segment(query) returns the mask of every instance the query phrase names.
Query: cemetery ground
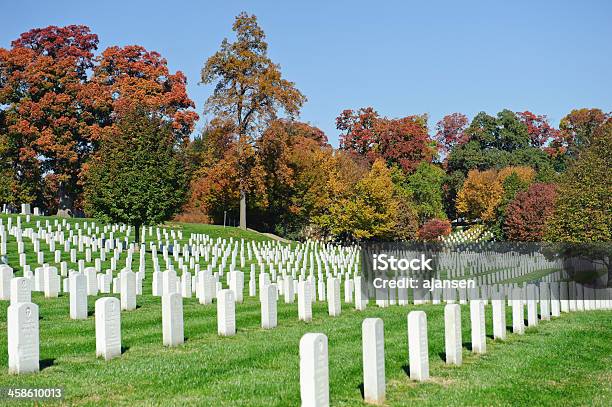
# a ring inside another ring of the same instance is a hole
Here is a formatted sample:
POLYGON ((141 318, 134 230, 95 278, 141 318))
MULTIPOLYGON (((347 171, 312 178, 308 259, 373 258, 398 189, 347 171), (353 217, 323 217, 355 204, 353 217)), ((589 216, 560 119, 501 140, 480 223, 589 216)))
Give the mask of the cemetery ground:
MULTIPOLYGON (((379 308, 371 301, 365 311, 356 311, 353 304, 342 303, 342 315, 329 317, 326 302, 312 303, 313 321, 306 323, 298 320, 297 302, 290 305, 278 300, 278 327, 270 330, 261 329, 259 298, 249 296, 245 286, 244 304, 236 304, 236 336, 224 337, 217 336, 216 304, 201 305, 195 297, 183 300, 186 343, 174 348, 163 347, 161 298, 150 295, 152 264, 147 256, 147 278, 143 285, 143 295, 137 297, 137 310, 121 312, 122 356, 108 361, 96 358, 94 303, 97 298, 119 294, 103 294, 88 297, 88 319, 70 320, 68 295, 62 293, 59 298, 46 299, 41 292, 32 292, 32 301, 40 306, 40 373, 9 376, 6 335, 8 300, 0 303, 0 387, 63 387, 65 398, 58 403, 73 405, 257 405, 300 405, 299 340, 307 332, 320 332, 327 335, 329 343, 329 376, 331 405, 362 405, 362 363, 361 323, 367 317, 378 317, 384 320, 387 405, 609 405, 612 395, 612 311, 597 310, 566 313, 526 330, 526 335, 512 334, 510 325, 506 341, 492 340, 491 306, 486 306, 487 354, 477 355, 470 353, 470 329, 469 306, 462 306, 463 366, 444 365, 444 305, 394 306, 379 308), (422 383, 411 381, 408 376, 407 313, 414 310, 424 310, 427 315, 431 379, 422 383)), ((265 236, 232 228, 183 224, 184 241, 189 233, 205 233, 211 236, 266 240, 265 236)), ((9 259, 12 265, 18 264, 15 245, 11 241, 8 246, 9 259)), ((27 240, 28 265, 36 262, 31 243, 27 240)), ((30 224, 47 218, 35 217, 30 224)), ((242 270, 248 272, 248 262, 242 270)), ((14 267, 20 277, 19 267, 14 267)))

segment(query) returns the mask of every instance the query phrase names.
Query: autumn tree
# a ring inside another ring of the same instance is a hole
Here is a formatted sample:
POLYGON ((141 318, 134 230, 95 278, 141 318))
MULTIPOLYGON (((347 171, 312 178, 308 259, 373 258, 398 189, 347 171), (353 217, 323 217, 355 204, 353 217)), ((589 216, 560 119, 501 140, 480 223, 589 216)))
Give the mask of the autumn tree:
POLYGON ((578 243, 585 242, 607 242, 612 241, 612 180, 610 176, 610 168, 612 168, 612 121, 609 121, 597 129, 590 137, 589 145, 581 152, 579 157, 560 180, 554 214, 549 221, 546 234, 546 240, 578 243))
POLYGON ((298 234, 304 225, 302 216, 296 217, 296 213, 303 213, 300 202, 293 200, 294 196, 302 194, 297 188, 302 185, 295 182, 306 169, 303 161, 310 161, 310 154, 316 154, 316 150, 331 148, 327 143, 327 138, 321 130, 305 123, 287 120, 272 120, 256 143, 258 157, 264 173, 265 194, 264 201, 251 217, 257 226, 266 230, 274 230, 280 234, 285 236, 298 234))
POLYGON ((424 223, 418 231, 418 235, 419 239, 429 241, 434 241, 439 239, 440 237, 449 235, 451 231, 451 226, 450 222, 446 219, 441 219, 433 218, 424 223))
POLYGON ((104 138, 106 134, 113 134, 113 124, 120 119, 122 115, 131 113, 134 109, 141 108, 155 112, 159 117, 170 124, 170 129, 180 145, 187 142, 198 117, 197 113, 191 109, 195 107, 194 103, 188 96, 186 91, 187 79, 181 71, 171 73, 167 65, 167 60, 158 53, 137 45, 123 47, 113 46, 107 48, 97 60, 92 79, 87 89, 95 101, 96 107, 107 112, 105 125, 94 129, 97 135, 96 139, 104 138))
POLYGON ((354 241, 376 239, 390 239, 393 235, 393 231, 396 225, 398 202, 394 198, 394 189, 390 171, 386 166, 384 160, 380 159, 375 161, 369 173, 355 184, 354 192, 345 197, 334 202, 329 209, 329 213, 324 218, 324 225, 328 228, 330 233, 340 240, 354 241))
POLYGON ((526 126, 531 147, 544 148, 551 142, 559 137, 559 130, 550 125, 546 116, 544 115, 537 115, 529 111, 522 112, 518 112, 517 115, 518 119, 526 126))
POLYGON ((336 120, 336 128, 343 132, 340 137, 340 148, 360 156, 364 157, 372 163, 380 158, 384 159, 389 166, 396 165, 408 173, 414 170, 421 161, 431 162, 436 151, 434 143, 428 136, 426 115, 420 116, 409 116, 397 119, 381 118, 373 108, 362 108, 357 111, 344 110, 336 120))
MULTIPOLYGON (((612 244, 612 181, 609 174, 612 167, 612 121, 609 120, 596 129, 591 136, 588 147, 584 148, 565 174, 560 180, 554 213, 546 224, 545 240, 555 242, 552 246, 557 256, 565 260, 580 258, 583 262, 586 258, 594 265, 607 267, 607 285, 612 288, 612 244)), ((580 269, 574 270, 569 270, 580 273, 580 269)), ((591 274, 593 270, 584 270, 591 274)))
POLYGON ((2 136, 2 159, 11 169, 11 180, 7 181, 13 197, 12 203, 27 202, 41 205, 46 194, 54 201, 50 206, 57 207, 62 201, 62 206, 70 208, 80 192, 78 181, 84 163, 92 151, 92 127, 97 125, 98 118, 85 89, 88 71, 93 65, 94 53, 98 44, 98 37, 85 26, 71 25, 64 27, 52 26, 30 30, 11 43, 11 49, 0 49, 0 105, 3 112, 5 129, 2 136))
POLYGON ((534 169, 530 167, 526 166, 509 166, 503 168, 499 170, 497 174, 498 182, 503 183, 508 177, 512 175, 516 175, 519 179, 527 184, 527 185, 531 183, 535 177, 536 173, 534 169))
POLYGON ((556 195, 556 186, 552 184, 533 183, 526 191, 521 191, 517 193, 515 198, 508 206, 506 212, 504 227, 505 234, 508 240, 519 241, 541 241, 543 236, 544 228, 546 222, 554 209, 554 202, 556 195))
POLYGON ((485 221, 491 220, 495 214, 495 210, 502 198, 503 188, 498 181, 496 170, 490 170, 482 171, 473 170, 469 172, 467 178, 458 194, 456 203, 457 211, 460 215, 465 215, 468 219, 473 221, 479 219, 485 221))
POLYGON ((464 144, 468 141, 468 137, 465 131, 469 122, 467 117, 460 113, 453 113, 443 117, 440 121, 437 122, 436 127, 435 139, 443 152, 447 153, 456 146, 464 144))
POLYGON ((583 108, 573 110, 562 119, 560 123, 560 131, 557 138, 551 144, 551 150, 563 155, 569 159, 576 159, 581 149, 588 147, 595 131, 611 117, 611 113, 605 113, 601 110, 596 108, 592 109, 583 108))
POLYGON ((508 211, 508 206, 515 198, 517 193, 528 189, 533 179, 533 175, 526 177, 521 177, 518 172, 512 172, 508 175, 498 177, 503 189, 502 197, 496 209, 496 215, 488 224, 488 231, 491 232, 496 239, 501 241, 506 240, 506 236, 504 228, 508 211))
MULTIPOLYGON (((255 15, 250 16, 243 12, 236 17, 233 27, 237 39, 233 42, 224 39, 218 51, 208 59, 201 73, 201 79, 203 84, 214 84, 213 94, 206 101, 206 112, 212 114, 222 120, 232 122, 238 143, 243 146, 252 145, 267 123, 276 118, 279 111, 284 111, 291 117, 297 116, 302 105, 306 99, 295 87, 294 83, 282 78, 279 65, 273 63, 267 55, 267 45, 264 32, 258 24, 255 15)), ((246 197, 250 191, 248 178, 252 168, 247 167, 240 170, 239 184, 240 198, 240 226, 246 229, 246 197)), ((244 149, 238 148, 237 153, 242 154, 244 149)), ((250 160, 238 160, 244 164, 250 160)))
POLYGON ((81 209, 82 179, 87 169, 87 164, 104 137, 115 134, 114 125, 124 113, 140 106, 153 111, 171 125, 171 129, 177 138, 187 140, 198 114, 190 110, 194 104, 186 95, 186 80, 183 74, 169 72, 166 61, 158 53, 150 52, 139 46, 109 47, 99 58, 94 55, 98 45, 98 37, 85 26, 72 25, 64 27, 53 26, 29 31, 13 42, 10 50, 0 49, 0 108, 3 112, 5 129, 2 133, 2 159, 11 169, 12 178, 9 183, 14 202, 32 202, 54 209, 81 209))
POLYGON ((86 176, 85 191, 85 207, 88 214, 106 222, 120 222, 135 226, 137 240, 140 235, 139 230, 141 226, 160 223, 172 217, 180 208, 184 202, 187 186, 187 180, 182 161, 176 152, 176 141, 172 131, 171 123, 165 120, 158 113, 139 108, 131 112, 124 113, 113 129, 112 137, 106 137, 101 144, 99 153, 92 161, 86 176))

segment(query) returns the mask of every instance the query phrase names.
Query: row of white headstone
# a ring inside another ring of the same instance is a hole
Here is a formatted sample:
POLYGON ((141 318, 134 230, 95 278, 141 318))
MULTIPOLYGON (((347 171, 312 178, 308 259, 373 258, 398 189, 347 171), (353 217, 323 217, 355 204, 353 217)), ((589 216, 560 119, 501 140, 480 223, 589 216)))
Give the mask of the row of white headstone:
MULTIPOLYGON (((8 339, 9 373, 16 374, 30 373, 39 371, 39 313, 37 304, 27 301, 20 301, 11 304, 8 308, 8 339)), ((125 308, 120 300, 114 297, 103 297, 95 301, 95 309, 96 356, 109 360, 121 355, 121 310, 125 308)), ((167 346, 176 346, 184 342, 182 297, 177 293, 162 296, 162 322, 163 344, 167 346)), ((73 307, 71 296, 71 317, 78 318, 87 318, 87 305, 86 301, 73 307), (73 315, 73 311, 79 311, 79 315, 73 315)), ((72 280, 75 290, 85 289, 79 282, 82 276, 78 276, 72 280)), ((14 279, 22 283, 26 280, 14 279)))
MULTIPOLYGON (((329 386, 328 339, 324 333, 307 333, 301 338, 299 347, 300 361, 300 390, 302 406, 311 407, 324 407, 330 405, 329 386)), ((366 318, 362 324, 362 346, 363 390, 364 402, 372 404, 384 404, 386 392, 385 369, 384 336, 383 320, 379 318, 366 318)), ((412 380, 424 381, 429 379, 429 354, 426 312, 422 311, 413 311, 408 314, 408 345, 409 375, 412 380)), ((463 360, 461 310, 461 304, 446 304, 444 311, 445 341, 445 364, 461 366, 463 360)), ((469 304, 470 310, 471 338, 471 351, 476 354, 486 354, 486 320, 484 300, 471 300, 469 304)), ((502 340, 506 339, 506 309, 504 300, 500 298, 492 299, 493 317, 493 338, 502 340)), ((512 300, 512 309, 513 333, 521 335, 525 333, 524 316, 525 301, 528 305, 537 304, 535 300, 526 300, 519 298, 512 300)), ((547 318, 546 302, 540 302, 542 320, 547 318)), ((538 323, 529 322, 530 326, 538 323)), ((609 303, 607 309, 612 309, 609 303)))
MULTIPOLYGON (((32 302, 28 278, 18 277, 11 280, 11 305, 8 312, 9 362, 9 372, 20 373, 38 370, 38 347, 38 306, 32 302)), ((135 273, 125 270, 121 278, 122 294, 120 300, 113 297, 97 299, 95 306, 97 355, 109 359, 120 355, 121 340, 120 310, 135 310, 135 273)), ((525 290, 515 287, 511 302, 512 310, 513 332, 520 334, 524 332, 524 309, 527 305, 528 326, 536 325, 538 317, 537 308, 539 303, 541 319, 550 319, 551 311, 553 316, 559 316, 561 311, 568 312, 571 307, 555 306, 556 301, 549 302, 547 282, 539 285, 527 285, 527 297, 523 296, 525 290)), ((184 343, 183 296, 177 292, 165 292, 162 296, 163 345, 174 346, 184 343)), ((445 312, 447 363, 461 364, 460 304, 447 304, 445 312)), ((218 331, 219 336, 231 336, 236 334, 236 301, 234 289, 222 289, 216 294, 218 331)), ((74 319, 87 319, 87 301, 86 276, 74 272, 70 277, 70 316, 74 319)), ((486 353, 484 300, 471 300, 470 305, 470 314, 472 326, 472 350, 476 353, 486 353)), ((261 309, 261 324, 264 329, 271 329, 277 326, 277 300, 278 291, 275 284, 264 284, 260 293, 261 309)), ((506 333, 505 297, 498 291, 491 300, 493 309, 493 331, 495 339, 505 339, 506 333)), ((310 282, 301 281, 298 288, 298 314, 300 320, 310 321, 312 317, 310 282)), ((328 311, 331 316, 340 316, 339 287, 336 279, 330 278, 327 285, 328 311)), ((413 359, 423 348, 423 336, 415 337, 423 328, 411 330, 410 342, 420 351, 411 354, 413 359)), ((411 370, 415 369, 411 377, 419 379, 427 376, 427 368, 418 361, 413 364, 411 359, 411 370)), ((603 308, 612 309, 610 298, 608 300, 593 304, 593 308, 603 308)), ((411 313, 413 319, 421 320, 424 314, 411 313)), ((414 326, 420 327, 424 322, 413 322, 414 326)), ((588 308, 583 306, 574 308, 578 310, 588 308)), ((364 307, 366 301, 359 301, 364 307)))

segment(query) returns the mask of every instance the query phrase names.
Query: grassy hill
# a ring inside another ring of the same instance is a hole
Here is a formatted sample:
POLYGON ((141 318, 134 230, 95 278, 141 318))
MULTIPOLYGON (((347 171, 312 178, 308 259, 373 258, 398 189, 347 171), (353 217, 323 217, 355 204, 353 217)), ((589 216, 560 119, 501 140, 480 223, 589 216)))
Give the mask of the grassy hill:
MULTIPOLYGON (((381 309, 370 303, 366 311, 356 312, 351 304, 342 304, 342 315, 335 318, 328 317, 326 303, 316 302, 313 306, 313 322, 298 322, 297 304, 278 303, 278 328, 271 330, 260 329, 260 307, 258 299, 245 296, 245 302, 236 306, 237 335, 233 337, 217 337, 216 305, 199 305, 196 298, 184 299, 185 345, 175 348, 162 347, 161 297, 151 297, 151 280, 148 276, 143 285, 144 295, 137 297, 138 309, 121 313, 123 355, 108 362, 95 358, 94 297, 88 297, 90 317, 86 320, 70 320, 68 295, 63 294, 57 299, 44 299, 42 293, 33 293, 32 300, 40 306, 40 339, 41 373, 11 377, 7 370, 6 312, 8 301, 0 301, 0 387, 63 387, 65 392, 64 405, 197 405, 294 406, 300 404, 299 381, 299 339, 306 332, 324 332, 329 338, 330 375, 330 396, 332 405, 362 405, 361 322, 368 317, 381 317, 384 321, 388 405, 609 405, 612 397, 612 311, 575 312, 528 329, 524 336, 510 334, 506 342, 487 340, 487 355, 472 355, 470 351, 469 307, 462 306, 462 328, 464 347, 464 365, 458 368, 444 365, 444 322, 443 305, 397 306, 381 309), (431 380, 425 383, 411 382, 407 375, 407 312, 420 308, 427 313, 431 380)), ((206 233, 212 236, 262 239, 268 239, 256 233, 208 225, 171 224, 187 233, 206 233)), ((14 243, 10 243, 9 260, 13 266, 17 265, 14 243)), ((492 334, 491 308, 487 307, 487 333, 492 334)), ((34 264, 33 248, 26 243, 29 263, 34 264)), ((152 266, 148 257, 147 274, 151 273, 152 266)))

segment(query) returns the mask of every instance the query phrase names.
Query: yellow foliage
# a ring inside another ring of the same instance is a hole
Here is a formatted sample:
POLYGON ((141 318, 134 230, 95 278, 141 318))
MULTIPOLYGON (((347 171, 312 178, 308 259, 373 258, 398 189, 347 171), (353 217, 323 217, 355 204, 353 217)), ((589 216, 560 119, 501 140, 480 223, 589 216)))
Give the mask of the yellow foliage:
POLYGON ((504 168, 500 170, 498 174, 498 178, 499 182, 503 185, 504 180, 514 172, 522 181, 527 183, 531 183, 535 177, 536 173, 534 169, 530 167, 526 166, 510 166, 504 168))
MULTIPOLYGON (((398 216, 399 201, 394 198, 394 187, 391 177, 391 172, 386 166, 383 160, 377 160, 367 175, 356 183, 354 193, 346 194, 330 206, 327 218, 329 228, 332 234, 340 237, 359 240, 364 239, 390 238, 393 234, 398 216)), ((342 189, 340 180, 335 180, 332 188, 342 189)))
POLYGON ((468 176, 457 196, 456 207, 459 214, 465 215, 468 219, 473 220, 480 218, 484 221, 491 220, 495 215, 495 210, 501 201, 503 193, 503 187, 499 180, 497 171, 493 169, 484 171, 473 170, 469 171, 468 176))

